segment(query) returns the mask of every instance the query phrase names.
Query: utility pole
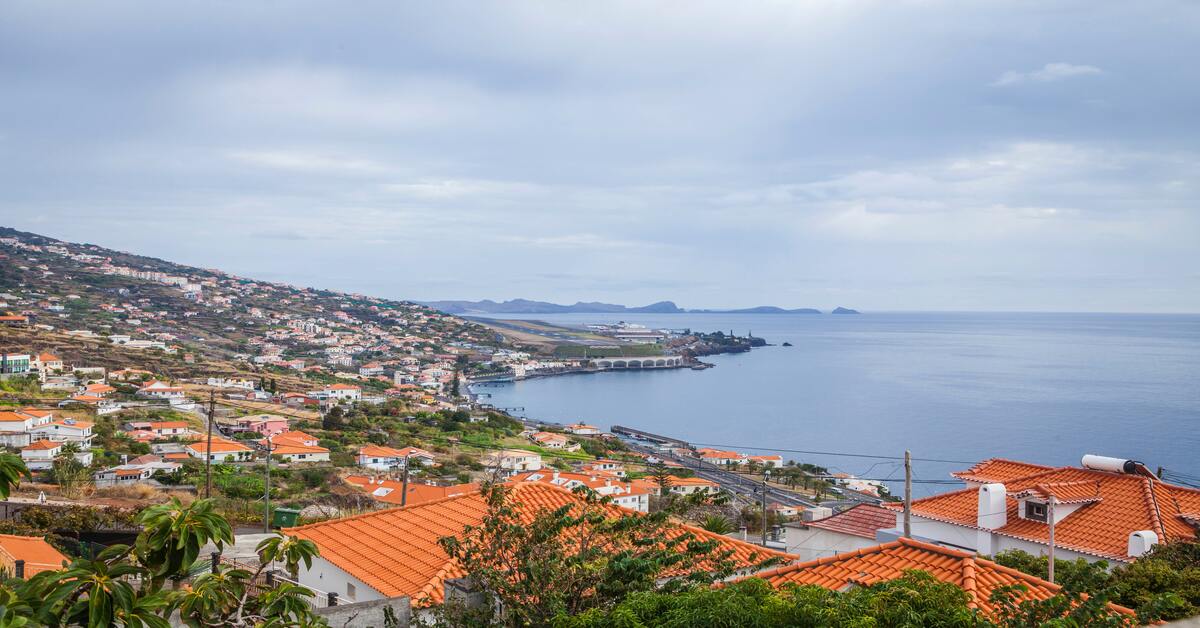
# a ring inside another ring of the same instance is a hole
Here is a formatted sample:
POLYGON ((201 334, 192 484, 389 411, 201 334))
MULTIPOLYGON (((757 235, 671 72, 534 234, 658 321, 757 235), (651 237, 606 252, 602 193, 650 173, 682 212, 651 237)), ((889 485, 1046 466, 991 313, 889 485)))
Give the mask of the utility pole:
POLYGON ((903 515, 903 534, 905 538, 911 538, 911 509, 912 479, 911 456, 910 450, 905 450, 904 458, 905 478, 905 489, 903 515))
POLYGON ((211 487, 212 483, 211 474, 211 467, 212 453, 211 449, 213 428, 215 411, 215 391, 210 390, 209 404, 207 418, 207 436, 205 473, 206 477, 205 494, 206 499, 211 496, 211 487))
POLYGON ((1054 583, 1055 573, 1055 510, 1056 498, 1052 493, 1048 500, 1048 505, 1047 512, 1049 532, 1048 571, 1048 578, 1049 582, 1054 583))
POLYGON ((271 457, 273 449, 272 446, 271 435, 265 438, 266 448, 266 463, 265 484, 264 501, 265 505, 264 512, 264 533, 268 534, 271 532, 270 483, 271 457))
POLYGON ((764 472, 762 487, 761 498, 762 515, 761 534, 762 544, 765 549, 767 543, 767 525, 768 521, 767 512, 767 484, 770 474, 769 467, 764 472))
POLYGON ((404 466, 402 478, 402 486, 401 507, 406 506, 409 475, 409 456, 404 456, 404 466))

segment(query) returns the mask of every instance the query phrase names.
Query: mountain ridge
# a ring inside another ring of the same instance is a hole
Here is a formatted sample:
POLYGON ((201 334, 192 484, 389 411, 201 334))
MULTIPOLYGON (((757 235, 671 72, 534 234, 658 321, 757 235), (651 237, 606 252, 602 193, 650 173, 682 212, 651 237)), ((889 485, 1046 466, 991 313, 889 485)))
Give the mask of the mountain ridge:
POLYGON ((747 308, 717 309, 690 309, 680 308, 674 301, 665 300, 638 307, 599 302, 578 302, 568 305, 519 298, 499 302, 488 299, 475 301, 461 300, 420 301, 419 304, 434 308, 449 314, 544 314, 567 313, 710 313, 735 314, 822 314, 820 310, 809 308, 787 309, 775 306, 759 306, 747 308))

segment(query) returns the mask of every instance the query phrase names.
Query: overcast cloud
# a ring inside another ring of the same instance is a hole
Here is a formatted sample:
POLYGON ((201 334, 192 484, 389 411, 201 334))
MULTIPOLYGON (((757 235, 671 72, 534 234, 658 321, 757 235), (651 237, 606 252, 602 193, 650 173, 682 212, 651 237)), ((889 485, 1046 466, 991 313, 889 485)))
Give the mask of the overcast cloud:
POLYGON ((410 299, 522 297, 557 301, 598 300, 635 304, 670 298, 688 307, 775 305, 877 309, 1200 311, 1200 4, 1189 0, 1129 2, 802 1, 688 2, 103 2, 4 2, 0 10, 0 224, 267 279, 410 299))

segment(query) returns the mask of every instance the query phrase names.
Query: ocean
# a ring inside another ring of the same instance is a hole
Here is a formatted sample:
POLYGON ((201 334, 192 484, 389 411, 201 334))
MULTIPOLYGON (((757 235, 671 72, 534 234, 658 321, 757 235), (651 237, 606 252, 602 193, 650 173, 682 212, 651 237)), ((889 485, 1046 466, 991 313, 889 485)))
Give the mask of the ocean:
POLYGON ((1159 315, 1003 313, 865 313, 860 315, 716 314, 624 314, 500 315, 572 325, 624 321, 655 327, 754 334, 773 344, 747 353, 704 357, 716 367, 708 370, 632 371, 541 378, 477 389, 497 407, 523 407, 522 416, 565 423, 581 421, 607 428, 617 424, 750 453, 773 453, 868 478, 886 479, 893 487, 904 472, 898 460, 848 455, 899 456, 908 448, 914 457, 915 497, 955 488, 937 481, 977 460, 1000 457, 1054 465, 1076 464, 1087 453, 1135 459, 1170 473, 1200 476, 1200 315, 1159 315))

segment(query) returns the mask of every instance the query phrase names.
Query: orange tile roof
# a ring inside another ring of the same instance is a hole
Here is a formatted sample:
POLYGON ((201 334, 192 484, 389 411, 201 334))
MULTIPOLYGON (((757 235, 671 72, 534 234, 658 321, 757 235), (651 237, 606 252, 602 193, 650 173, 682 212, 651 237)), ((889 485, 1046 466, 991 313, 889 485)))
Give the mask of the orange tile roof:
POLYGON ((323 453, 329 453, 330 450, 325 447, 304 445, 299 443, 289 443, 274 443, 271 450, 272 455, 318 454, 323 453))
POLYGON ((667 477, 670 477, 670 486, 708 486, 719 487, 718 483, 703 478, 695 477, 681 477, 672 475, 667 477))
POLYGON ((12 560, 25 560, 25 577, 29 577, 37 573, 61 569, 64 561, 70 562, 68 558, 52 546, 43 537, 33 537, 4 534, 0 534, 0 551, 12 560))
MULTIPOLYGON (((1124 562, 1133 560, 1127 555, 1129 534, 1141 530, 1155 531, 1161 543, 1176 540, 1196 540, 1196 529, 1187 522, 1186 513, 1200 512, 1200 490, 1167 484, 1147 474, 1113 472, 1073 467, 1048 468, 1001 460, 1002 467, 983 468, 984 475, 979 474, 980 467, 997 461, 987 461, 967 472, 953 474, 957 477, 968 475, 997 479, 1017 470, 1016 464, 1040 470, 1003 481, 1007 492, 1007 524, 993 532, 1041 544, 1048 544, 1048 527, 1046 523, 1020 518, 1018 514, 1019 502, 1015 496, 1048 496, 1052 493, 1064 502, 1083 504, 1055 523, 1056 546, 1086 554, 1124 562)), ((978 499, 976 487, 969 488, 913 501, 912 514, 924 518, 977 528, 978 499)))
POLYGON ((327 387, 330 390, 360 390, 359 386, 338 383, 327 387))
POLYGON ((171 429, 188 428, 189 424, 185 421, 164 421, 162 422, 151 422, 149 425, 152 430, 165 429, 171 429))
MULTIPOLYGON (((318 545, 322 557, 387 596, 408 595, 419 605, 437 604, 443 601, 443 580, 465 575, 462 569, 447 556, 437 541, 442 537, 462 534, 466 526, 480 524, 487 513, 487 503, 480 493, 473 492, 440 500, 282 530, 287 534, 312 541, 318 545)), ((567 490, 543 483, 514 484, 510 498, 523 517, 532 520, 537 512, 583 503, 581 497, 567 490)), ((793 556, 681 524, 678 528, 704 540, 714 540, 733 552, 731 559, 748 569, 768 558, 791 560, 793 556)), ((610 504, 603 507, 612 515, 639 516, 626 509, 610 504)))
MULTIPOLYGON (((767 571, 757 575, 776 587, 787 585, 814 585, 833 590, 840 590, 849 585, 868 586, 900 577, 908 570, 923 570, 940 581, 953 584, 963 589, 969 596, 968 606, 993 619, 997 610, 990 602, 991 593, 1001 586, 1024 585, 1025 590, 1019 593, 1020 599, 1046 599, 1058 593, 1060 586, 968 553, 905 538, 896 541, 767 571)), ((1112 612, 1133 615, 1133 611, 1110 603, 1112 612)))
POLYGON ((878 530, 895 528, 897 520, 895 511, 870 504, 863 503, 829 517, 804 523, 805 526, 827 530, 875 540, 878 530))
POLYGON ((51 450, 56 449, 62 446, 62 443, 60 443, 48 440, 38 440, 22 448, 22 450, 31 450, 35 451, 40 450, 51 450))
POLYGON ((1054 468, 1047 466, 999 458, 993 458, 981 462, 964 471, 950 473, 951 476, 968 481, 987 483, 997 482, 1002 483, 1015 479, 1054 468))
MULTIPOLYGON (((212 442, 211 451, 215 453, 227 452, 231 453, 233 452, 252 451, 251 448, 238 442, 214 438, 212 442)), ((187 445, 187 448, 202 454, 206 452, 208 443, 206 439, 201 439, 187 445)))
POLYGON ((41 418, 41 417, 52 416, 54 411, 45 409, 31 408, 24 408, 20 410, 20 413, 41 418))
POLYGON ((42 362, 57 362, 62 360, 54 355, 49 353, 42 353, 38 355, 38 360, 42 362))
POLYGON ((23 423, 29 419, 27 416, 22 416, 16 412, 6 411, 0 411, 0 422, 16 422, 23 423))
MULTIPOLYGON (((379 502, 395 505, 400 505, 402 501, 403 482, 388 479, 374 480, 366 476, 347 476, 344 481, 370 494, 372 498, 379 502), (380 488, 389 489, 386 494, 380 495, 373 494, 380 488)), ((448 486, 436 486, 410 482, 408 489, 408 496, 405 505, 416 505, 440 499, 478 491, 481 486, 477 483, 460 484, 448 486)))

